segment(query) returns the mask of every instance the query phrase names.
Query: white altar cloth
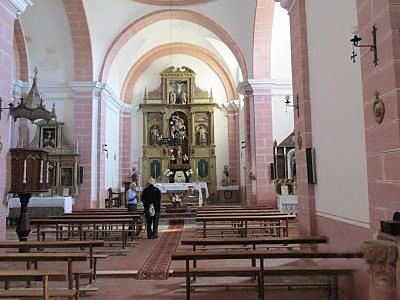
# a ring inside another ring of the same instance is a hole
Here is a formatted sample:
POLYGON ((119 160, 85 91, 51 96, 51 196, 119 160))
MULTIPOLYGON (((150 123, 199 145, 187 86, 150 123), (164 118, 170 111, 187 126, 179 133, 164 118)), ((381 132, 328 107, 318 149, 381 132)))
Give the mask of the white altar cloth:
POLYGON ((283 212, 290 214, 297 214, 298 210, 298 196, 296 195, 277 195, 277 199, 278 209, 283 212))
POLYGON ((159 188, 161 192, 162 193, 166 193, 176 191, 185 191, 192 187, 199 191, 199 206, 200 208, 203 204, 203 200, 202 189, 204 189, 206 198, 208 198, 209 194, 207 184, 206 182, 199 182, 195 183, 157 183, 155 186, 159 188))
MULTIPOLYGON (((28 203, 28 207, 63 207, 64 211, 64 213, 71 213, 72 211, 72 207, 74 203, 74 199, 71 197, 31 197, 28 203)), ((18 198, 10 198, 8 201, 7 210, 7 214, 8 216, 9 209, 12 208, 20 208, 20 199, 18 198)))

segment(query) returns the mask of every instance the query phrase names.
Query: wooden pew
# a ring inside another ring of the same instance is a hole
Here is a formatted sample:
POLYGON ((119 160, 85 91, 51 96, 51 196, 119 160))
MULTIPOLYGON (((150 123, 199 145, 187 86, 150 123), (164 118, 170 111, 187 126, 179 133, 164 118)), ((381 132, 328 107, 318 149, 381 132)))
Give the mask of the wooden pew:
POLYGON ((67 277, 66 273, 64 271, 56 270, 0 270, 0 281, 5 281, 5 289, 3 290, 0 289, 0 298, 11 297, 15 298, 18 297, 30 298, 37 297, 42 297, 42 299, 47 300, 51 297, 57 296, 60 297, 73 297, 76 291, 73 289, 49 289, 49 281, 66 281, 67 277), (13 281, 42 281, 42 287, 40 290, 27 288, 15 289, 9 290, 9 283, 13 281))
POLYGON ((63 261, 67 262, 67 270, 68 288, 73 290, 73 265, 72 265, 74 261, 87 261, 87 253, 66 253, 62 252, 46 253, 33 252, 23 253, 0 253, 0 261, 8 262, 11 261, 18 262, 18 261, 22 262, 26 262, 29 268, 31 262, 36 264, 41 261, 63 261))
MULTIPOLYGON (((297 218, 293 215, 263 215, 257 216, 259 215, 245 216, 232 216, 226 215, 224 216, 197 217, 196 218, 196 222, 200 222, 203 223, 202 228, 202 235, 204 238, 207 237, 207 223, 214 222, 222 222, 226 223, 227 222, 235 225, 239 224, 236 229, 240 229, 241 237, 247 237, 248 233, 248 222, 284 222, 284 230, 283 235, 288 237, 289 220, 297 218)), ((278 232, 278 237, 280 234, 280 229, 278 232)))
POLYGON ((63 218, 59 219, 35 219, 31 220, 31 224, 36 226, 37 241, 40 241, 41 229, 44 226, 55 226, 56 239, 63 239, 62 231, 62 227, 78 227, 79 239, 82 240, 84 239, 84 231, 83 227, 86 226, 93 228, 91 230, 95 231, 97 225, 109 226, 107 227, 116 225, 121 227, 121 230, 117 231, 121 233, 122 247, 124 250, 127 245, 127 235, 129 226, 135 228, 134 218, 117 218, 112 217, 97 219, 99 218, 88 219, 82 216, 82 218, 74 219, 76 218, 68 219, 63 218))
MULTIPOLYGON (((262 237, 256 238, 246 237, 248 238, 188 238, 181 240, 181 245, 191 245, 193 250, 196 251, 197 246, 210 246, 245 245, 252 245, 252 249, 256 251, 256 245, 280 245, 299 244, 303 245, 308 244, 316 244, 327 243, 328 240, 326 236, 312 236, 308 237, 285 237, 263 238, 262 237)), ((252 263, 252 267, 256 267, 256 262, 253 258, 252 263)), ((196 261, 197 260, 193 259, 193 268, 196 268, 196 261)))
POLYGON ((323 258, 327 259, 334 258, 363 258, 362 252, 339 252, 327 251, 323 252, 301 251, 268 251, 254 250, 250 251, 244 250, 232 251, 178 251, 172 254, 172 260, 181 260, 185 261, 185 266, 184 275, 186 278, 186 299, 189 300, 191 291, 190 280, 191 276, 250 276, 258 276, 258 294, 260 299, 264 299, 264 275, 276 275, 284 273, 289 274, 298 274, 329 273, 337 276, 344 268, 339 268, 325 267, 319 268, 313 265, 309 269, 306 265, 299 268, 295 266, 291 269, 284 265, 284 269, 277 267, 271 268, 264 268, 264 259, 282 259, 286 258, 297 259, 307 258, 310 259, 323 258), (214 267, 206 268, 190 268, 190 261, 197 260, 227 260, 225 259, 234 260, 245 259, 250 261, 259 260, 259 264, 257 267, 239 268, 231 268, 221 267, 216 264, 214 267))
POLYGON ((89 267, 92 274, 90 278, 90 284, 96 277, 96 271, 97 260, 99 256, 94 255, 93 250, 94 247, 104 247, 104 240, 85 240, 83 241, 21 241, 0 241, 0 249, 23 249, 23 252, 29 252, 31 249, 36 248, 39 250, 61 248, 78 248, 80 249, 85 248, 89 248, 89 267))

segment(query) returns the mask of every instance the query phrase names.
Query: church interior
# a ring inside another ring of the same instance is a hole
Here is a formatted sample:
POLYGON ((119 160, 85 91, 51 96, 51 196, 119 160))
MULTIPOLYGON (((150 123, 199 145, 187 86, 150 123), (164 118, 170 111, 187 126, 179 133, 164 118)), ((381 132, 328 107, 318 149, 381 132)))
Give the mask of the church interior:
POLYGON ((0 283, 0 299, 279 299, 392 300, 400 297, 400 0, 4 0, 0 0, 0 283))

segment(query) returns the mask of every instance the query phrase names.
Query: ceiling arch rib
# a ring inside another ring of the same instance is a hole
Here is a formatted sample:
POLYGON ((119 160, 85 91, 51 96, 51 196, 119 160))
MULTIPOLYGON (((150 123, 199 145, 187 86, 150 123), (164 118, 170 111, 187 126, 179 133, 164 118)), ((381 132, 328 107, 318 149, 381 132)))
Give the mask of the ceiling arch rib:
POLYGON ((153 5, 163 6, 186 6, 203 3, 211 1, 214 1, 212 0, 132 0, 141 3, 153 5))
POLYGON ((230 73, 223 64, 219 61, 217 57, 207 50, 192 44, 184 43, 174 43, 168 44, 161 45, 149 51, 144 55, 131 67, 124 81, 121 93, 121 99, 126 102, 129 102, 131 94, 137 80, 153 61, 161 57, 173 54, 184 54, 198 58, 207 64, 219 77, 224 87, 228 100, 238 99, 238 97, 234 81, 230 73))
POLYGON ((227 32, 219 25, 212 20, 203 15, 193 11, 187 10, 162 10, 153 12, 142 17, 132 23, 124 29, 112 43, 105 56, 103 61, 99 76, 99 81, 103 82, 107 82, 109 72, 114 60, 123 46, 139 31, 159 21, 172 19, 177 20, 182 20, 200 25, 216 35, 219 39, 225 43, 232 52, 238 62, 244 81, 248 78, 247 64, 242 53, 241 52, 239 47, 227 32))

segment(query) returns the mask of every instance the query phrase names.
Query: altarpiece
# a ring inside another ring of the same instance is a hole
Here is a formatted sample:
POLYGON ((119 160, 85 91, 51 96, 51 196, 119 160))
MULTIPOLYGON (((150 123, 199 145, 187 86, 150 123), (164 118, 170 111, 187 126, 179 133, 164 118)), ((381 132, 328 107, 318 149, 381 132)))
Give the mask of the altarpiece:
POLYGON ((172 66, 160 72, 161 84, 157 89, 145 93, 143 102, 140 106, 143 113, 143 175, 145 179, 151 176, 155 178, 157 182, 186 183, 196 181, 203 181, 212 186, 216 186, 216 168, 214 125, 214 111, 217 106, 213 101, 212 91, 205 91, 196 86, 195 77, 197 73, 185 66, 178 68, 172 66))

